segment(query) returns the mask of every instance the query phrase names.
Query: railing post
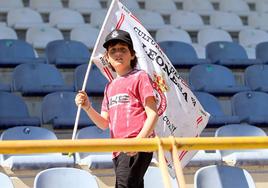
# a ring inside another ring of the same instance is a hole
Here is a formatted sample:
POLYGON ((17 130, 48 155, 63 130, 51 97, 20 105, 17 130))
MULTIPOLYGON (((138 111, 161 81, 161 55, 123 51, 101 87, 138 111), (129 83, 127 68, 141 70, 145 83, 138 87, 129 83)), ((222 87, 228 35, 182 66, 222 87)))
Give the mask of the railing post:
POLYGON ((169 174, 167 169, 167 165, 164 155, 164 148, 163 150, 161 139, 158 137, 157 136, 158 142, 158 153, 159 165, 162 175, 162 176, 164 183, 165 188, 171 188, 171 182, 170 184, 169 174))
POLYGON ((171 153, 172 151, 172 157, 175 170, 176 175, 177 183, 179 186, 179 188, 186 188, 185 178, 184 177, 182 168, 181 163, 178 157, 178 151, 176 141, 174 137, 172 136, 170 137, 172 144, 172 148, 171 153))

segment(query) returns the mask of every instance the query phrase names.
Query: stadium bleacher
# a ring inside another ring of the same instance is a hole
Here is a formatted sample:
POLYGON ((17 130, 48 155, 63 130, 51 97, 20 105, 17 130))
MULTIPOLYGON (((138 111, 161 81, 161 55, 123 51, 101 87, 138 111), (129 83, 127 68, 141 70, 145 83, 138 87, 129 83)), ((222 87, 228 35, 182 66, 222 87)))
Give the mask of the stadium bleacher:
MULTIPOLYGON (((207 127, 201 136, 241 136, 246 135, 267 136, 268 130, 268 115, 267 111, 268 103, 268 74, 267 69, 268 55, 268 0, 121 0, 141 21, 173 63, 179 73, 190 86, 203 106, 212 116, 207 127)), ((31 133, 37 131, 41 139, 50 139, 42 136, 41 132, 51 132, 54 139, 71 138, 72 130, 77 109, 74 103, 75 92, 81 89, 86 67, 106 13, 111 0, 0 0, 0 133, 2 141, 9 130, 20 130, 20 133, 14 133, 14 139, 34 139, 28 134, 24 137, 19 134, 25 134, 25 126, 31 126, 31 133)), ((201 150, 184 169, 185 173, 187 186, 201 188, 200 181, 208 181, 197 176, 215 178, 208 172, 202 172, 198 169, 211 165, 232 165, 238 167, 230 171, 221 166, 213 167, 212 172, 224 170, 223 175, 225 180, 225 175, 232 175, 247 180, 250 188, 255 184, 258 188, 268 187, 267 174, 267 151, 260 153, 249 152, 211 151, 205 151, 201 150)), ((0 162, 0 187, 28 188, 32 187, 41 188, 45 182, 50 181, 51 175, 40 172, 42 168, 64 166, 61 160, 45 155, 39 159, 23 156, 19 158, 9 156, 0 162), (37 163, 44 164, 38 167, 37 163)), ((76 154, 73 163, 69 162, 67 166, 73 166, 72 170, 68 168, 66 172, 58 172, 64 169, 58 169, 52 172, 60 175, 55 181, 70 170, 70 180, 77 177, 80 172, 85 176, 85 185, 91 181, 90 185, 102 188, 109 188, 114 186, 114 175, 109 155, 105 154, 96 155, 76 154), (81 168, 88 172, 81 172, 81 168)), ((100 109, 104 86, 107 82, 95 66, 89 77, 87 90, 96 108, 100 109), (90 85, 91 80, 95 85, 90 85)), ((108 132, 99 131, 82 111, 77 138, 108 138, 108 132), (91 135, 87 134, 88 132, 97 134, 91 135)), ((154 183, 161 188, 162 184, 152 181, 160 178, 159 169, 150 168, 149 176, 145 182, 145 187, 149 187, 154 183)), ((55 187, 68 186, 59 182, 55 187)), ((59 154, 68 161, 66 154, 59 154)), ((208 188, 211 182, 203 184, 208 188)))

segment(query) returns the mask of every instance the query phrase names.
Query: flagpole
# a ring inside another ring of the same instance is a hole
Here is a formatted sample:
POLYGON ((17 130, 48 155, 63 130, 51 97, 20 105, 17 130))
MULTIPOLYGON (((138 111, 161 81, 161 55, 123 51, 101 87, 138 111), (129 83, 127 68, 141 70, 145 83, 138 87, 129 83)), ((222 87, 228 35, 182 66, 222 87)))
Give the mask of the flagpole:
MULTIPOLYGON (((90 58, 86 72, 83 83, 82 90, 83 91, 85 91, 88 79, 89 73, 91 69, 93 57, 94 53, 95 54, 97 46, 98 46, 100 39, 102 33, 104 29, 104 25, 105 26, 108 19, 108 14, 109 16, 113 6, 117 0, 112 0, 112 1, 109 8, 103 23, 98 36, 97 39, 96 43, 93 49, 92 54, 90 58)), ((78 108, 76 115, 76 117, 73 132, 72 136, 72 140, 76 139, 75 138, 76 133, 78 128, 78 124, 80 116, 81 110, 81 105, 79 105, 78 108)))

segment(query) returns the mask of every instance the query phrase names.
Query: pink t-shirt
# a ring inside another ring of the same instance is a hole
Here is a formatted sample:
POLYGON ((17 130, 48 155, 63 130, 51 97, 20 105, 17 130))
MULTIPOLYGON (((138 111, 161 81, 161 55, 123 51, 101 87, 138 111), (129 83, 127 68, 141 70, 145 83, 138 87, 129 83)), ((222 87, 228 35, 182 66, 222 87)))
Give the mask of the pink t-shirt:
POLYGON ((147 117, 144 107, 146 98, 154 95, 153 87, 152 86, 152 82, 149 76, 145 71, 135 69, 124 76, 118 77, 106 85, 102 107, 102 111, 105 111, 109 113, 109 125, 111 133, 111 138, 132 138, 137 136, 143 127, 145 121, 147 117))

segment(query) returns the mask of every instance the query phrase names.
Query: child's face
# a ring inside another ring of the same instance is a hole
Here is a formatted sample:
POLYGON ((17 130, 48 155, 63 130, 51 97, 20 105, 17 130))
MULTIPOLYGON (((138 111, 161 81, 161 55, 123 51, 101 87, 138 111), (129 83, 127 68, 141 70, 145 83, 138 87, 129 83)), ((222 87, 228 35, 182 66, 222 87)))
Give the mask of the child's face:
POLYGON ((131 53, 129 49, 127 44, 119 42, 113 46, 109 46, 107 52, 107 56, 108 60, 116 71, 117 73, 121 73, 119 72, 130 70, 131 68, 130 62, 134 59, 135 55, 131 53))

